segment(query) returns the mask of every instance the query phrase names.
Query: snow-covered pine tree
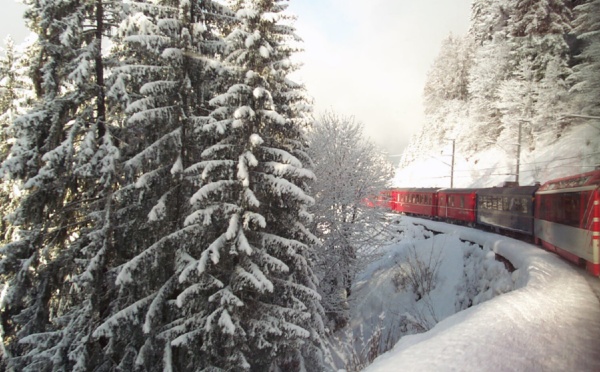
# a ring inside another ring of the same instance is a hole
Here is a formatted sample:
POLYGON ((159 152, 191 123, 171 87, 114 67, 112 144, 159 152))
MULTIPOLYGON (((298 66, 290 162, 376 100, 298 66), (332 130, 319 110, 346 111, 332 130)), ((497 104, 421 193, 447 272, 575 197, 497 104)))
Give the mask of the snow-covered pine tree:
MULTIPOLYGON (((446 142, 448 138, 455 138, 458 134, 456 129, 460 127, 467 117, 468 81, 470 67, 472 63, 473 45, 472 40, 465 37, 459 37, 450 34, 442 43, 440 51, 428 73, 424 91, 424 101, 426 120, 423 130, 433 134, 433 142, 440 144, 446 142)), ((466 142, 461 139, 457 142, 461 145, 466 142)), ((422 149, 426 153, 432 149, 422 149)))
POLYGON ((118 151, 113 145, 105 113, 103 77, 104 63, 101 53, 107 20, 111 13, 100 0, 62 1, 30 2, 25 16, 32 31, 38 34, 36 59, 28 61, 37 98, 28 112, 14 120, 10 130, 14 143, 8 156, 2 164, 2 171, 6 177, 22 183, 22 196, 10 222, 19 228, 12 242, 2 247, 2 274, 9 278, 6 294, 2 299, 2 324, 7 342, 5 361, 9 368, 20 370, 85 370, 102 359, 90 360, 94 356, 87 344, 90 334, 102 311, 99 305, 102 276, 101 258, 109 240, 110 197, 118 151))
POLYGON ((506 28, 509 16, 510 7, 508 3, 500 1, 484 0, 477 0, 472 3, 471 22, 467 38, 473 40, 474 45, 473 60, 468 73, 468 112, 472 123, 468 128, 468 135, 462 136, 460 143, 463 148, 472 153, 481 150, 496 140, 501 128, 501 114, 496 106, 498 99, 498 90, 500 85, 510 74, 510 50, 506 40, 506 28))
POLYGON ((289 58, 296 49, 290 44, 298 39, 284 12, 287 5, 280 0, 254 1, 231 2, 239 23, 231 28, 226 38, 223 75, 229 85, 210 102, 214 107, 201 129, 210 139, 210 146, 202 153, 202 161, 187 168, 187 172, 198 172, 199 188, 190 200, 193 210, 184 223, 190 228, 203 226, 210 241, 202 240, 190 245, 188 254, 179 258, 185 266, 178 279, 187 287, 177 298, 177 304, 190 317, 182 326, 186 331, 172 342, 173 351, 187 354, 189 365, 201 370, 322 370, 321 336, 323 332, 322 313, 313 272, 311 247, 317 240, 305 226, 311 221, 307 208, 314 200, 307 195, 307 183, 314 175, 305 166, 311 163, 304 150, 303 126, 307 122, 309 106, 302 86, 286 77, 296 67, 289 58))
POLYGON ((109 273, 119 275, 110 278, 117 284, 118 292, 111 304, 111 313, 94 333, 94 338, 106 345, 105 350, 114 366, 126 370, 193 370, 189 360, 196 350, 171 351, 171 342, 188 328, 197 329, 193 316, 202 311, 202 304, 188 312, 177 307, 174 299, 180 294, 179 273, 188 261, 189 251, 206 241, 203 228, 197 225, 185 226, 184 219, 190 212, 189 199, 193 193, 196 176, 195 171, 185 169, 198 161, 206 143, 205 134, 197 128, 199 117, 207 115, 208 99, 220 81, 213 67, 219 64, 214 60, 222 48, 218 33, 234 16, 226 7, 215 2, 166 0, 162 1, 138 1, 129 3, 115 39, 114 52, 122 62, 114 68, 108 93, 109 102, 124 109, 124 125, 120 136, 127 145, 122 154, 124 169, 123 186, 115 194, 116 222, 114 244, 120 248, 120 254, 113 259, 114 268, 109 273))
POLYGON ((465 146, 474 152, 483 149, 491 143, 496 141, 501 131, 501 113, 497 106, 499 98, 499 88, 504 80, 510 75, 510 49, 503 34, 499 32, 494 35, 492 40, 486 42, 474 51, 473 64, 469 71, 469 82, 468 86, 469 94, 469 115, 473 125, 469 128, 470 136, 464 136, 465 146))
POLYGON ((357 122, 351 117, 345 117, 333 112, 326 112, 315 124, 309 135, 309 154, 313 161, 316 180, 311 183, 311 191, 315 196, 316 204, 310 209, 314 215, 313 228, 323 243, 318 253, 318 263, 316 272, 320 280, 319 289, 326 314, 333 330, 344 327, 350 317, 348 300, 356 273, 371 261, 373 249, 376 249, 378 240, 382 243, 387 235, 385 225, 385 210, 377 206, 376 201, 382 191, 388 186, 388 181, 393 177, 392 166, 386 159, 385 155, 363 136, 363 125, 357 122), (369 205, 368 200, 374 205, 369 205))
POLYGON ((503 1, 493 0, 473 0, 471 7, 471 16, 470 27, 468 33, 469 36, 476 44, 481 46, 493 40, 499 32, 503 30, 506 26, 509 16, 507 3, 503 1))
POLYGON ((600 116, 600 79, 598 78, 600 75, 600 0, 590 0, 583 3, 575 8, 576 19, 575 21, 575 30, 579 39, 584 42, 584 49, 577 57, 580 63, 574 67, 573 80, 573 86, 571 90, 571 102, 576 113, 594 116, 600 116))
MULTIPOLYGON (((33 98, 31 82, 26 73, 27 68, 23 63, 26 59, 25 46, 16 47, 10 37, 5 40, 5 50, 0 50, 0 54, 4 53, 0 58, 0 164, 6 160, 11 148, 9 129, 14 119, 23 114, 33 98)), ((13 229, 9 227, 7 219, 9 215, 16 207, 18 200, 18 192, 14 192, 19 186, 9 179, 4 180, 0 174, 0 245, 6 244, 10 240, 13 229)))
MULTIPOLYGON (((533 94, 514 98, 529 101, 534 106, 532 110, 520 114, 519 120, 523 121, 524 138, 529 144, 531 148, 535 148, 534 138, 545 132, 553 132, 556 136, 560 134, 559 116, 565 111, 563 105, 550 106, 544 101, 553 96, 565 96, 568 89, 566 82, 571 73, 569 65, 571 57, 570 50, 565 38, 572 30, 572 5, 570 1, 560 0, 546 0, 540 1, 520 0, 511 5, 511 15, 507 25, 508 39, 511 51, 512 70, 516 72, 513 79, 520 80, 524 78, 530 79, 531 89, 533 94)), ((505 96, 500 99, 504 101, 503 105, 522 105, 517 102, 510 103, 511 97, 505 96)), ((505 123, 512 122, 514 127, 514 119, 503 119, 505 123)), ((509 86, 513 83, 507 82, 505 86, 509 86)))

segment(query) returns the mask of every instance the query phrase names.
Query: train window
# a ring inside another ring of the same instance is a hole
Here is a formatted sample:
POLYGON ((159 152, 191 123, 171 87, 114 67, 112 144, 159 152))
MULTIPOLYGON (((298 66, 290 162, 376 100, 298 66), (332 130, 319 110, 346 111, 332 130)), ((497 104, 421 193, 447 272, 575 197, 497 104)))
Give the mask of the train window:
POLYGON ((466 197, 462 196, 460 198, 460 207, 463 208, 465 207, 465 198, 466 197))
POLYGON ((521 212, 523 211, 522 200, 523 199, 517 198, 512 198, 511 200, 510 211, 517 212, 521 212))
POLYGON ((540 195, 538 199, 539 207, 539 211, 537 215, 540 219, 546 220, 552 222, 556 222, 556 216, 554 204, 554 199, 553 195, 540 195))
POLYGON ((509 211, 509 198, 507 197, 503 197, 502 210, 505 211, 509 211))
POLYGON ((454 207, 455 203, 454 205, 454 196, 449 196, 449 206, 454 207))
POLYGON ((561 193, 559 194, 544 195, 540 197, 539 218, 552 222, 558 223, 574 227, 579 227, 586 224, 586 221, 581 221, 584 214, 581 207, 585 208, 585 201, 582 207, 582 200, 588 200, 586 197, 588 193, 561 193))
POLYGON ((578 226, 580 218, 580 201, 579 194, 569 194, 564 196, 561 200, 562 212, 562 219, 561 223, 572 226, 578 226))
POLYGON ((523 198, 521 199, 522 213, 527 214, 528 212, 528 200, 527 198, 523 198))

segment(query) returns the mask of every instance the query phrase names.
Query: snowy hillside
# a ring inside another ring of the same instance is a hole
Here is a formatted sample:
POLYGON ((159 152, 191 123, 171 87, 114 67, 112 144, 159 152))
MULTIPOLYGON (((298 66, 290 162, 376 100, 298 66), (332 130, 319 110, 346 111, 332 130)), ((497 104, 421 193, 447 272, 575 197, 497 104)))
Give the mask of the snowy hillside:
MULTIPOLYGON (((600 125, 583 124, 569 130, 555 143, 539 146, 533 151, 522 147, 520 159, 520 185, 529 185, 538 182, 543 183, 548 180, 590 171, 600 164, 600 125)), ((455 152, 454 187, 494 187, 505 181, 514 181, 516 165, 516 146, 503 146, 496 145, 488 147, 483 151, 467 157, 459 151, 455 152)), ((433 149, 430 153, 422 153, 414 161, 397 169, 393 182, 394 187, 450 187, 450 180, 452 153, 451 145, 446 144, 442 147, 437 148, 434 142, 421 147, 433 149)))
POLYGON ((362 341, 368 347, 375 337, 389 343, 389 332, 411 334, 411 326, 420 321, 404 314, 409 313, 425 314, 424 319, 433 319, 428 309, 434 309, 438 322, 429 332, 405 336, 388 352, 377 358, 365 371, 369 372, 412 371, 600 371, 600 357, 597 340, 600 333, 600 303, 584 276, 569 264, 552 254, 523 242, 467 228, 404 217, 402 225, 408 231, 401 243, 388 247, 383 258, 364 271, 357 286, 359 302, 354 306, 352 328, 355 346, 362 341), (432 251, 444 256, 438 273, 439 283, 430 294, 429 307, 424 299, 416 302, 394 287, 394 272, 400 259, 407 254, 411 246, 417 246, 419 254, 426 257, 432 251), (494 252, 507 258, 517 269, 508 276, 499 262, 494 260, 494 252), (434 237, 412 223, 419 223, 445 233, 434 237), (474 306, 459 312, 462 302, 469 297, 474 306), (479 286, 479 295, 473 296, 472 285, 479 286), (473 244, 461 240, 475 241, 483 247, 475 249, 473 244), (495 297, 509 288, 513 291, 495 297))
POLYGON ((394 186, 432 186, 449 187, 453 149, 455 153, 454 187, 474 187, 493 186, 503 181, 514 181, 518 172, 522 185, 593 170, 600 162, 600 85, 597 80, 600 75, 600 1, 554 2, 500 1, 475 0, 472 4, 472 12, 469 30, 465 35, 450 35, 442 44, 437 58, 433 61, 423 90, 425 115, 422 131, 414 136, 401 157, 394 186), (521 166, 517 173, 517 158, 521 166))

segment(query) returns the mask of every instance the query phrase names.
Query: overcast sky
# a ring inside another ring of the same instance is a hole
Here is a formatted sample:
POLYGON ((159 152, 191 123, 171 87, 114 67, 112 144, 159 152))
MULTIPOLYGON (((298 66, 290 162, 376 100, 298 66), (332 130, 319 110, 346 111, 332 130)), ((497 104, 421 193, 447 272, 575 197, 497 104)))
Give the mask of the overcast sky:
MULTIPOLYGON (((331 108, 340 114, 353 116, 364 124, 367 135, 390 154, 400 154, 412 135, 423 124, 422 92, 427 72, 439 50, 441 41, 451 33, 464 34, 468 28, 471 0, 291 0, 290 10, 299 17, 296 25, 298 33, 304 40, 305 52, 299 57, 305 64, 297 76, 306 84, 309 92, 315 99, 315 110, 317 114, 331 108)), ((22 42, 27 35, 22 17, 23 5, 11 0, 0 0, 3 5, 0 15, 0 36, 3 40, 10 33, 16 42, 22 42)))

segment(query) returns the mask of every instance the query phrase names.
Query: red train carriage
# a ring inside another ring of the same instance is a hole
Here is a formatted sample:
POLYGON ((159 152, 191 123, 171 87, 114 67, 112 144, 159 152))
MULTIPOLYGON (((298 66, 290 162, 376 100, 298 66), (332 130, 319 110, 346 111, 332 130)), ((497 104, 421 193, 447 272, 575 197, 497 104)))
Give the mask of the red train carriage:
POLYGON ((438 192, 438 210, 437 214, 440 218, 469 223, 476 223, 476 189, 443 189, 438 192))
POLYGON ((600 276, 600 169, 592 172, 550 181, 541 186, 536 195, 535 224, 535 236, 544 248, 553 251, 574 262, 579 263, 582 259, 586 264, 587 270, 595 276, 600 276))
POLYGON ((397 188, 391 190, 391 207, 393 211, 409 214, 422 216, 435 217, 437 213, 437 194, 438 188, 421 188, 401 189, 397 188))

